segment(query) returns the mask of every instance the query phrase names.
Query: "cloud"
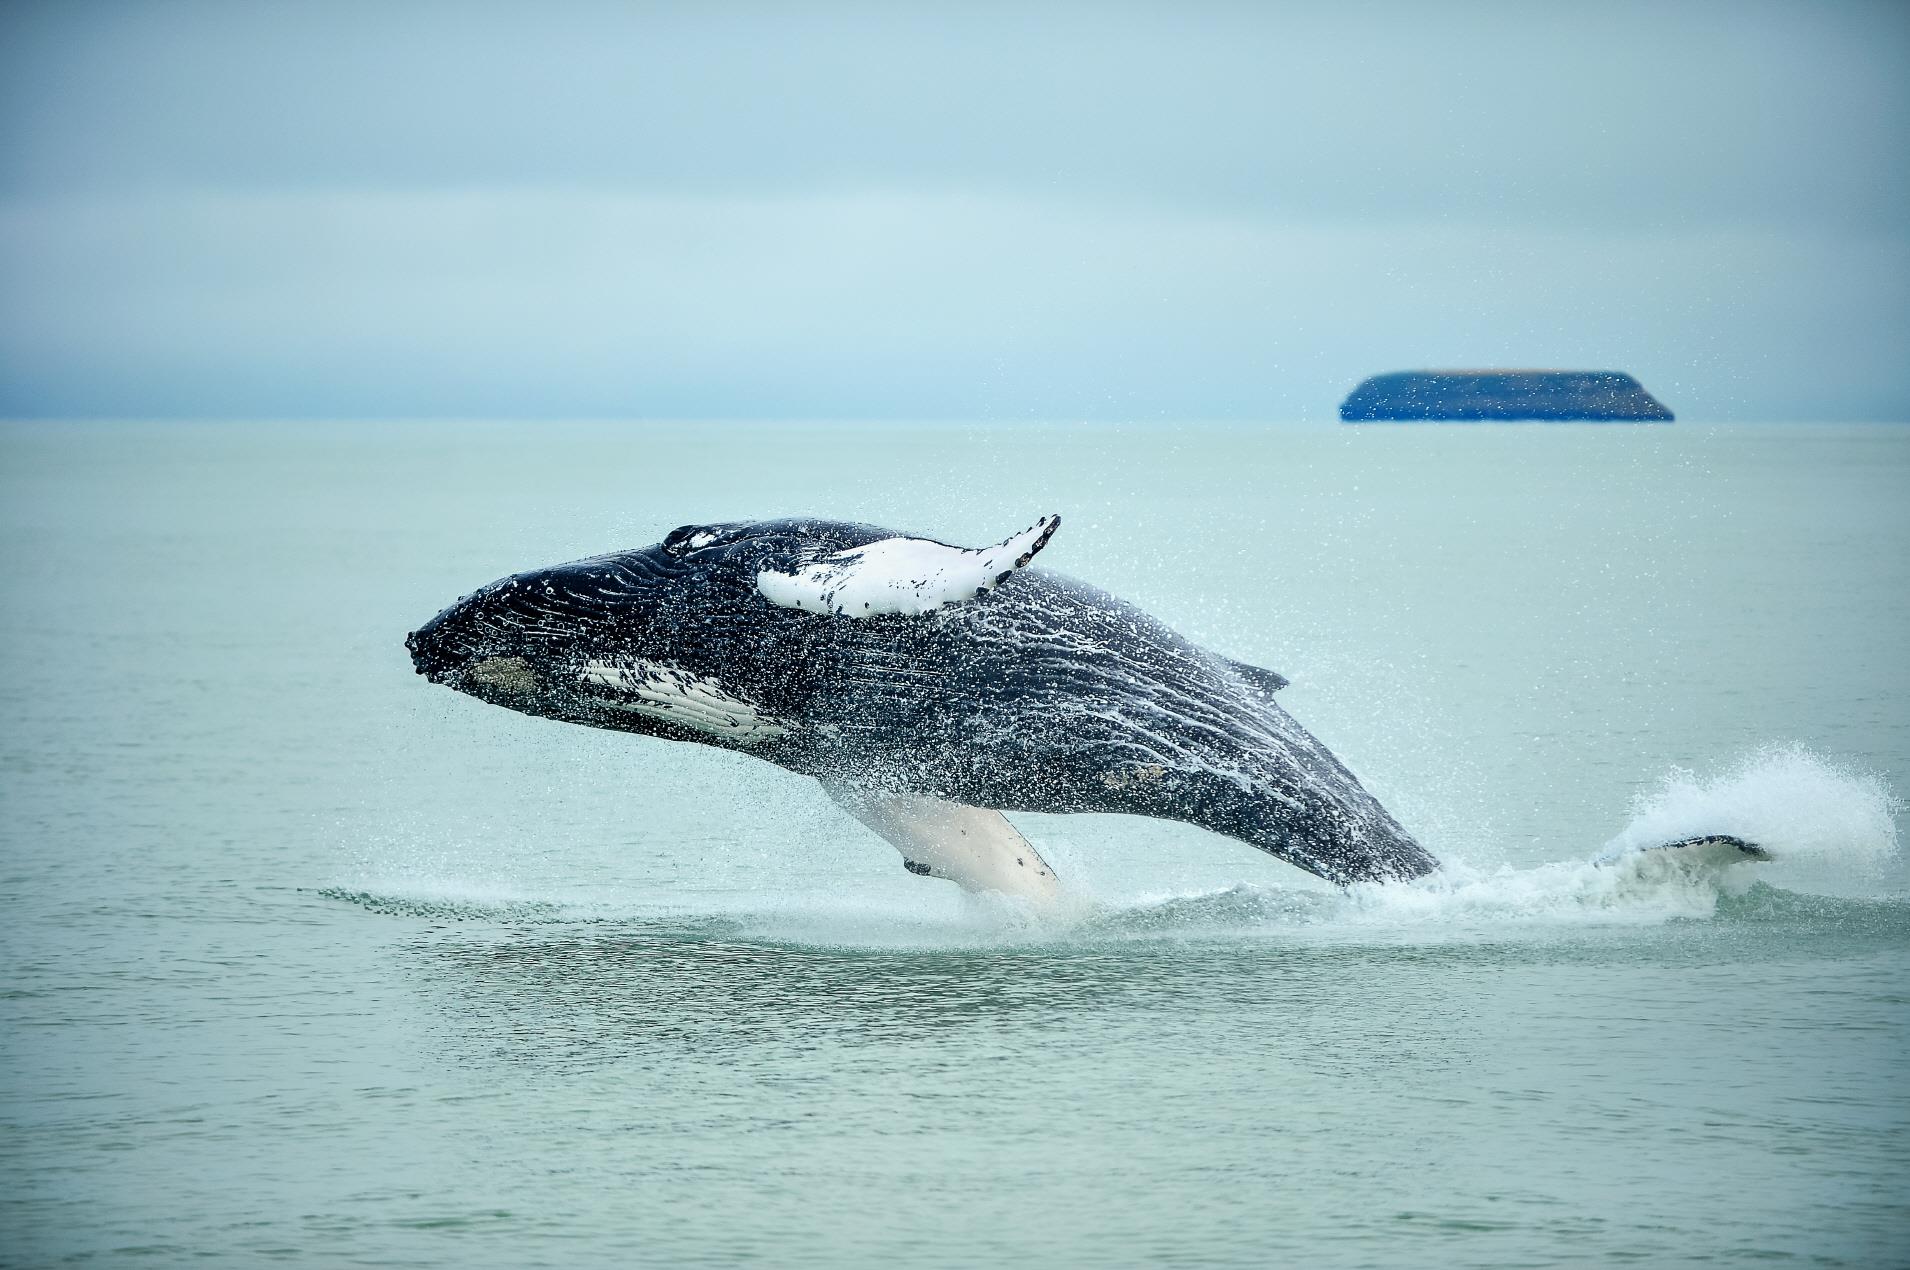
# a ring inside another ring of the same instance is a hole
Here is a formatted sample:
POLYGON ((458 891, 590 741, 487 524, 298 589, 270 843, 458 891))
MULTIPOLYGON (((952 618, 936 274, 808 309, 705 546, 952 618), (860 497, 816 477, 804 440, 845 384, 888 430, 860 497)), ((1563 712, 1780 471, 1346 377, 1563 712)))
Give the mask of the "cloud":
POLYGON ((1903 416, 1901 349, 1910 343, 1910 252, 1897 237, 1773 228, 1627 233, 1589 227, 1310 221, 1083 200, 887 191, 763 197, 506 190, 233 193, 10 202, 0 214, 0 410, 13 414, 851 416, 1051 418, 1325 417, 1363 374, 1411 365, 1609 365, 1634 371, 1687 418, 1903 416))
POLYGON ((1323 414, 1364 373, 1416 365, 1551 364, 1633 370, 1688 418, 1909 415, 1910 7, 1873 3, 1351 4, 766 5, 207 2, 0 6, 0 410, 15 413, 1248 416, 1323 414))

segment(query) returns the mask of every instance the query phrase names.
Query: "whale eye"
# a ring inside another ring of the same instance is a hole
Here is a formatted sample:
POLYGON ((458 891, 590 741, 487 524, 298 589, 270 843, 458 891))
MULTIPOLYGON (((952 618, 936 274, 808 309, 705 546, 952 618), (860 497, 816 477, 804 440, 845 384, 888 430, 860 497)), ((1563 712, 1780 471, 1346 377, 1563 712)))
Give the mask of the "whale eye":
POLYGON ((702 549, 717 541, 721 535, 717 528, 703 525, 686 525, 673 530, 663 541, 662 546, 665 551, 674 556, 682 556, 702 549))

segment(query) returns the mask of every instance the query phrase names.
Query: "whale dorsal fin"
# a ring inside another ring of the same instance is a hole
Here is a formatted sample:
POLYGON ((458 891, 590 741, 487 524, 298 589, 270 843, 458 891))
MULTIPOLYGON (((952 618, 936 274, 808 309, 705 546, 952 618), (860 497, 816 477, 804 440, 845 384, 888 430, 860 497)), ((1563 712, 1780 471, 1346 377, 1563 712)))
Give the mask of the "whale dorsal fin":
POLYGON ((786 572, 767 570, 757 573, 758 591, 773 605, 860 619, 887 614, 919 615, 986 594, 1022 568, 1045 546, 1060 523, 1059 515, 1050 515, 993 547, 963 549, 923 538, 893 537, 826 555, 786 572))
POLYGON ((1226 659, 1228 667, 1252 688, 1270 695, 1288 686, 1289 679, 1269 669, 1230 659, 1226 659))

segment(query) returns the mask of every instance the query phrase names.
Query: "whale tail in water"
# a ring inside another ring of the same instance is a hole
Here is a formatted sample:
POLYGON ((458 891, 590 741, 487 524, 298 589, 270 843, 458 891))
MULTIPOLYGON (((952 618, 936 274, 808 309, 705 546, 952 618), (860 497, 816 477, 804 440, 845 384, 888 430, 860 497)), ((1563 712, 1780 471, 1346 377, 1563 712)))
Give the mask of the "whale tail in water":
POLYGON ((1724 865, 1748 861, 1770 861, 1773 854, 1760 845, 1732 835, 1714 834, 1691 837, 1671 842, 1607 853, 1594 860, 1595 865, 1608 866, 1652 853, 1676 851, 1681 862, 1724 865))

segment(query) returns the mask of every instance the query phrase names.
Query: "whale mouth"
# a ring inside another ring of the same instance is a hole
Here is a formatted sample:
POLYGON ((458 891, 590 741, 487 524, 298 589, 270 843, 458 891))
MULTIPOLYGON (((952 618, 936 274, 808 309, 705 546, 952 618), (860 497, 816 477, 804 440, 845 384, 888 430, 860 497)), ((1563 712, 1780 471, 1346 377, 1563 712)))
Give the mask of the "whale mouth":
POLYGON ((457 641, 434 638, 429 627, 408 634, 406 643, 415 671, 429 682, 484 695, 491 694, 524 695, 536 692, 540 685, 538 673, 525 658, 508 653, 469 648, 457 641))

